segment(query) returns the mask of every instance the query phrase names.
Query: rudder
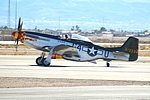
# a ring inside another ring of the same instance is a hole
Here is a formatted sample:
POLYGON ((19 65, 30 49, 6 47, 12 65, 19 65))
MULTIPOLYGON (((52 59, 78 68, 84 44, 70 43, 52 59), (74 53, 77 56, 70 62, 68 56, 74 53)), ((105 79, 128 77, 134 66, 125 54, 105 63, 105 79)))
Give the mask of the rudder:
POLYGON ((129 59, 129 61, 134 61, 138 59, 138 48, 139 40, 138 39, 133 37, 129 37, 126 41, 121 47, 121 50, 119 51, 125 52, 130 54, 129 59))

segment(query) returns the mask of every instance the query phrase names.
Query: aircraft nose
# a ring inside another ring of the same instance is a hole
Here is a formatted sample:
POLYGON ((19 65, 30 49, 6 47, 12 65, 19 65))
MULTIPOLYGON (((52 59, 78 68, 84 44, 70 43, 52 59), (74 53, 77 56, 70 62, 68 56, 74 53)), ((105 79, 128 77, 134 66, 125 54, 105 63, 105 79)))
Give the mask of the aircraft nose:
POLYGON ((18 32, 14 32, 13 31, 12 36, 17 39, 18 37, 18 32))
POLYGON ((24 38, 25 32, 23 31, 17 32, 19 31, 16 31, 12 33, 12 35, 15 39, 20 40, 20 42, 24 43, 24 38))

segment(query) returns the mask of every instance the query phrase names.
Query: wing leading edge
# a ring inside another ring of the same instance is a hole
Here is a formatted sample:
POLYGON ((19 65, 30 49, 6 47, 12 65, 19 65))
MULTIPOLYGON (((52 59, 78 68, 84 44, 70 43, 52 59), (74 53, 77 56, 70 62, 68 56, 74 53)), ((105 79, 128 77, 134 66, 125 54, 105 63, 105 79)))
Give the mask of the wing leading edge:
POLYGON ((78 52, 76 48, 65 45, 59 45, 54 48, 54 53, 60 55, 65 59, 74 60, 78 60, 80 58, 78 54, 78 52))

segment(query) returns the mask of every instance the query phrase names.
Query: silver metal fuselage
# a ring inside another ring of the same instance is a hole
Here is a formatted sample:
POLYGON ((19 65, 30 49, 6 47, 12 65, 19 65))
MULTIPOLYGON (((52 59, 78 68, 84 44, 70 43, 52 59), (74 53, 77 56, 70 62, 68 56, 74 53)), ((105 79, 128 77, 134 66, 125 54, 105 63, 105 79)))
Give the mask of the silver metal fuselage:
MULTIPOLYGON (((56 47, 60 45, 69 46, 67 47, 73 48, 77 50, 78 56, 73 56, 75 55, 70 56, 62 55, 64 59, 72 60, 77 61, 92 61, 98 59, 103 59, 108 61, 111 60, 119 60, 128 61, 129 59, 129 54, 127 53, 122 53, 118 54, 116 50, 116 52, 108 50, 106 48, 99 46, 87 41, 74 39, 63 39, 58 36, 49 35, 49 34, 40 33, 30 32, 26 31, 26 33, 24 37, 24 44, 34 48, 38 50, 45 51, 49 52, 50 49, 54 47, 56 47)), ((57 55, 57 52, 56 53, 57 55)))

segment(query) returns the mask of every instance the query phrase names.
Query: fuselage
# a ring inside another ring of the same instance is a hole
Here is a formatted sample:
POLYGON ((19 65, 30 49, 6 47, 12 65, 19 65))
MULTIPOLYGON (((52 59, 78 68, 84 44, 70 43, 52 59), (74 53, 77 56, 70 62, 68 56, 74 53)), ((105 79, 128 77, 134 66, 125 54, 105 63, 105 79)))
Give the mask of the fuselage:
POLYGON ((58 45, 63 45, 75 48, 76 50, 77 48, 78 55, 76 56, 66 57, 68 56, 63 55, 63 58, 70 60, 81 61, 90 61, 98 59, 111 60, 123 60, 127 61, 129 58, 129 54, 125 53, 122 55, 115 54, 114 52, 109 50, 106 48, 96 45, 91 42, 82 40, 72 39, 63 39, 59 36, 55 36, 48 34, 40 33, 25 31, 24 40, 24 44, 32 47, 38 50, 45 51, 49 52, 49 48, 50 49, 53 47, 60 46, 58 45))

